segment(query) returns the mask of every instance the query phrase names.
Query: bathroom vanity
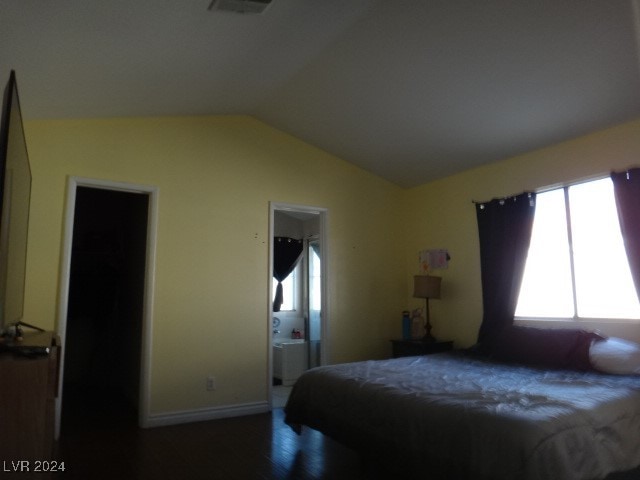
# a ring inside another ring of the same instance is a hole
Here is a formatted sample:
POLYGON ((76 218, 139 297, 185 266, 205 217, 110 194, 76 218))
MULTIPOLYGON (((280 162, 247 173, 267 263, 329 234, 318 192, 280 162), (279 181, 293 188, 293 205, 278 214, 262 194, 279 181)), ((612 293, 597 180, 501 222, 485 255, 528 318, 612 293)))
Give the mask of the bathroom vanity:
POLYGON ((273 343, 273 377, 281 381, 283 386, 289 386, 293 385, 299 376, 307 369, 308 361, 308 346, 304 339, 289 339, 273 343))

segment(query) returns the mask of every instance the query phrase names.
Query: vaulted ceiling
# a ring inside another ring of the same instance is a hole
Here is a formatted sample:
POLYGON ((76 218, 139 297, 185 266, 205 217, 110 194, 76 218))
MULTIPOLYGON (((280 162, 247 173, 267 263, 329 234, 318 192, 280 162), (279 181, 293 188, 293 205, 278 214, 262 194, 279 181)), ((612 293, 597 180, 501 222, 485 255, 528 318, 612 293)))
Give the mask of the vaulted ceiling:
POLYGON ((174 115, 248 114, 406 188, 640 117, 640 0, 276 0, 260 15, 240 14, 208 9, 211 0, 24 0, 0 2, 0 75, 7 79, 11 69, 16 70, 24 118, 49 118, 174 115))

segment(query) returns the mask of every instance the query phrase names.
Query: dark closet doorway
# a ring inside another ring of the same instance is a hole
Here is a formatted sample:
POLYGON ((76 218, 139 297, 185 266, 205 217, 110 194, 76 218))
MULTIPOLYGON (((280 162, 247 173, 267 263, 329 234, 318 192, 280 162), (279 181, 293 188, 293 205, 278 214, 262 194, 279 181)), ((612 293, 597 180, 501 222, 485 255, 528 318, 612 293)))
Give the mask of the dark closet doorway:
POLYGON ((69 283, 69 293, 67 314, 61 433, 84 428, 95 428, 96 424, 137 424, 140 386, 140 370, 143 324, 147 235, 149 196, 145 194, 79 186, 76 191, 69 283))

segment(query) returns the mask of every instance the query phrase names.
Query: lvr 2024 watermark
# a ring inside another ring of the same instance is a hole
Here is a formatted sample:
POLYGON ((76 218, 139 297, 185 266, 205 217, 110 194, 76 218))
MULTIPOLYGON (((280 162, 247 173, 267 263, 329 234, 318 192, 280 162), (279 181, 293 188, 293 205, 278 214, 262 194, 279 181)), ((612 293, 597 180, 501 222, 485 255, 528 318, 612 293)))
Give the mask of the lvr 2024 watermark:
POLYGON ((10 461, 2 461, 2 471, 7 472, 61 472, 65 471, 64 462, 55 461, 39 460, 32 461, 26 460, 12 460, 10 461))

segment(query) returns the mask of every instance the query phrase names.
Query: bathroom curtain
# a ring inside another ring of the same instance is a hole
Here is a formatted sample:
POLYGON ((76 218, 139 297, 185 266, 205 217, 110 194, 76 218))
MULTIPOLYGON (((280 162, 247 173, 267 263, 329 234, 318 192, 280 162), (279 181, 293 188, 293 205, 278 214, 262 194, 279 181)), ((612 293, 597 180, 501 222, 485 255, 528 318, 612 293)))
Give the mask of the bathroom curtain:
POLYGON ((483 320, 479 331, 478 342, 481 343, 504 328, 512 325, 530 243, 535 209, 535 193, 526 193, 503 199, 497 199, 484 203, 476 203, 476 209, 480 246, 481 275, 483 306, 483 320))
POLYGON ((611 174, 611 178, 614 186, 614 193, 620 226, 630 269, 637 294, 640 300, 640 168, 635 168, 624 172, 611 174))
POLYGON ((303 241, 287 237, 274 237, 273 248, 273 276, 278 282, 273 303, 273 312, 279 312, 283 301, 283 291, 281 282, 285 280, 295 268, 303 253, 303 241))

